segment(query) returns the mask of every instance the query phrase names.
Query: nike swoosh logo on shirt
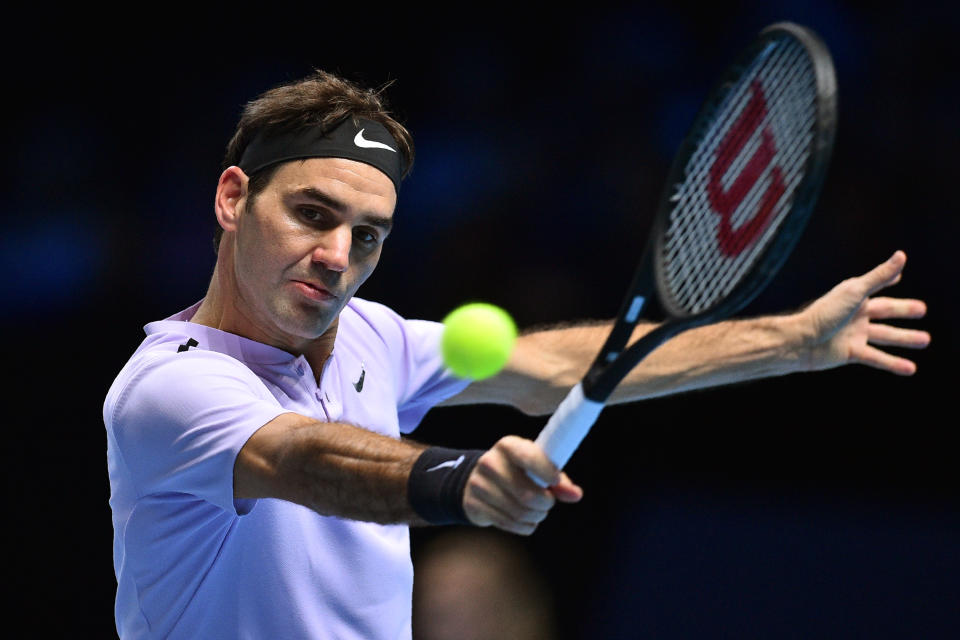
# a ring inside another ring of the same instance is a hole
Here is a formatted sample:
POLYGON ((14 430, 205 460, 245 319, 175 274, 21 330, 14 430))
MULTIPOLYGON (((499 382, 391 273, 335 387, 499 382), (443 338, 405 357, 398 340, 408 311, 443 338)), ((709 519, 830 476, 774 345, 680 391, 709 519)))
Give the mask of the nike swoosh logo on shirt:
POLYGON ((354 382, 353 385, 358 393, 362 391, 364 383, 365 375, 365 370, 361 363, 361 374, 358 381, 354 382))
POLYGON ((426 470, 426 472, 431 472, 440 469, 444 468, 448 468, 455 469, 464 461, 465 457, 464 455, 460 455, 456 460, 452 460, 441 463, 433 467, 426 470))
POLYGON ((379 148, 388 150, 392 152, 396 153, 396 150, 385 144, 375 141, 368 140, 363 137, 364 129, 361 129, 356 135, 354 139, 354 144, 359 147, 364 148, 379 148))

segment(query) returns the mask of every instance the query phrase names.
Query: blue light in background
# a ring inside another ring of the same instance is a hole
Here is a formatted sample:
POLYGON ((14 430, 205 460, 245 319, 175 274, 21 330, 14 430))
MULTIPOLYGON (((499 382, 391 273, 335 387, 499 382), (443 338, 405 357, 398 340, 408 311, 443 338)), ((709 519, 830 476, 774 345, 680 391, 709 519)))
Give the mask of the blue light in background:
POLYGON ((82 219, 75 214, 65 214, 58 217, 35 216, 30 225, 5 230, 0 241, 0 266, 5 277, 0 280, 0 301, 7 317, 72 308, 94 288, 96 277, 102 268, 104 245, 103 239, 94 228, 84 225, 82 219))
POLYGON ((418 152, 413 171, 401 190, 397 216, 399 224, 419 232, 437 230, 463 222, 463 216, 482 211, 475 202, 489 197, 511 180, 510 171, 512 163, 500 158, 497 145, 470 130, 429 130, 418 135, 417 144, 418 152))

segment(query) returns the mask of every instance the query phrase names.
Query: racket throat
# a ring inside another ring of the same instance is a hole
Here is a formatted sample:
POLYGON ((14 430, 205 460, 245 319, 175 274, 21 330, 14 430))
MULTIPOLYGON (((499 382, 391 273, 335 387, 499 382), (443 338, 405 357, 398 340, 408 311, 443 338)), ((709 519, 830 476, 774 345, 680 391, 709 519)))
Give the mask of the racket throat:
POLYGON ((582 383, 584 396, 591 401, 605 403, 619 384, 640 361, 665 342, 684 331, 708 323, 708 319, 698 319, 691 318, 678 322, 667 322, 659 325, 632 344, 613 362, 602 361, 598 358, 582 383))

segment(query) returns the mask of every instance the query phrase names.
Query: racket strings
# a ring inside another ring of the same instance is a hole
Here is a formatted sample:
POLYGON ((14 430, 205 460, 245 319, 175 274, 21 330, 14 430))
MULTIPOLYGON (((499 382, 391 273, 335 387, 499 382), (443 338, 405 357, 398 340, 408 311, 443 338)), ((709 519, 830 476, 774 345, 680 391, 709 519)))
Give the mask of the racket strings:
POLYGON ((661 259, 667 293, 677 307, 692 315, 719 304, 745 277, 777 231, 804 176, 817 118, 816 89, 812 65, 805 48, 790 38, 771 41, 738 78, 713 111, 685 167, 683 182, 676 187, 661 259))
MULTIPOLYGON (((743 123, 762 123, 761 117, 767 113, 767 105, 756 98, 757 81, 746 82, 757 74, 756 69, 753 74, 745 74, 732 105, 727 107, 729 113, 740 113, 735 122, 727 128, 726 136, 721 142, 726 153, 717 155, 716 161, 709 164, 703 164, 704 152, 699 159, 701 170, 697 176, 701 185, 706 173, 710 169, 711 179, 716 179, 718 166, 726 169, 723 173, 728 176, 743 177, 743 172, 748 170, 747 163, 753 163, 759 156, 761 138, 768 137, 766 129, 759 126, 743 127, 743 123)), ((762 196, 770 194, 772 190, 752 189, 752 196, 733 212, 728 219, 721 220, 721 228, 718 237, 726 254, 733 255, 741 254, 747 241, 757 235, 758 227, 764 225, 768 215, 759 215, 757 200, 762 196), (746 226, 737 217, 737 212, 758 212, 747 220, 746 226), (731 230, 738 227, 738 238, 730 239, 731 230)), ((703 249, 716 246, 716 242, 708 236, 700 241, 689 253, 697 258, 690 261, 686 270, 686 283, 698 283, 697 278, 711 277, 703 270, 712 265, 709 252, 703 249), (710 240, 706 245, 703 240, 710 240)), ((739 280, 738 275, 729 273, 738 263, 729 261, 720 264, 721 271, 717 277, 729 285, 718 294, 722 299, 739 280)), ((702 287, 693 289, 693 295, 700 294, 699 298, 694 297, 692 305, 697 310, 711 305, 711 300, 702 298, 711 292, 702 287)), ((716 145, 710 145, 710 137, 719 137, 719 132, 727 124, 723 118, 717 117, 712 128, 712 135, 705 138, 708 143, 700 145, 702 152, 716 145)), ((696 195, 696 206, 703 207, 717 204, 715 196, 709 205, 705 201, 711 192, 701 190, 696 195)), ((731 202, 741 201, 746 195, 741 188, 739 193, 725 194, 731 202)), ((776 65, 783 57, 782 53, 769 59, 769 64, 776 65)), ((764 181, 767 176, 754 176, 753 186, 764 181)), ((749 264, 749 260, 741 260, 739 264, 742 270, 749 264)), ((785 189, 781 186, 773 195, 781 195, 785 189)), ((769 166, 770 154, 768 150, 766 161, 761 164, 769 166)), ((770 226, 767 231, 772 232, 776 227, 770 226)), ((767 202, 767 210, 774 203, 767 202)), ((749 187, 751 183, 739 181, 749 187)), ((721 189, 730 185, 729 180, 721 189)), ((689 180, 687 184, 698 184, 689 180)), ((774 101, 780 96, 773 95, 774 101)), ((778 86, 790 86, 785 83, 778 86)), ((777 178, 782 179, 778 171, 777 178)))
MULTIPOLYGON (((747 128, 735 126, 727 132, 724 148, 729 154, 740 150, 733 164, 729 158, 718 157, 716 162, 710 164, 710 169, 716 169, 717 165, 732 164, 732 168, 727 171, 727 175, 738 176, 748 169, 744 165, 757 158, 762 136, 767 133, 766 128, 762 129, 758 126, 747 128), (745 148, 739 148, 748 144, 741 139, 746 136, 752 137, 753 143, 745 148)), ((756 227, 763 225, 766 221, 766 216, 762 216, 757 213, 748 218, 747 226, 742 226, 738 231, 740 240, 731 244, 728 237, 726 253, 734 255, 741 254, 747 241, 756 235, 756 227)), ((759 102, 750 98, 748 93, 745 89, 748 85, 744 82, 738 97, 741 103, 746 100, 751 100, 748 104, 744 105, 738 120, 734 125, 740 124, 742 121, 759 123, 757 111, 765 111, 767 107, 759 102), (751 110, 744 113, 747 108, 751 110)), ((738 211, 756 212, 758 205, 757 201, 760 197, 771 193, 773 184, 766 190, 756 189, 752 191, 753 196, 742 204, 738 211)), ((738 226, 737 212, 733 212, 730 218, 720 221, 726 224, 727 232, 738 226)), ((720 265, 729 271, 736 263, 728 262, 720 265)), ((728 272, 720 276, 726 278, 731 287, 733 279, 728 272)), ((702 270, 707 262, 702 260, 695 265, 702 270)), ((777 96, 773 94, 771 102, 781 104, 777 96)), ((775 195, 782 194, 785 190, 781 184, 775 195)), ((701 191, 699 200, 702 207, 705 194, 701 191)), ((748 264, 748 260, 741 260, 740 265, 742 269, 748 264)), ((733 197, 740 199, 744 194, 734 193, 733 197)), ((777 171, 776 178, 782 179, 781 172, 777 171)), ((778 61, 776 57, 770 61, 775 65, 778 61)), ((785 83, 778 86, 788 87, 790 83, 785 83)), ((776 227, 770 226, 767 231, 773 231, 776 227)), ((767 210, 773 203, 767 202, 767 210)), ((749 85, 752 90, 756 81, 749 85)), ((715 170, 710 177, 716 178, 715 170)), ((766 176, 762 176, 761 181, 766 180, 766 176)), ((710 303, 702 301, 703 305, 710 303)), ((722 126, 722 120, 718 119, 722 126)), ((703 274, 694 274, 698 276, 703 274)))
MULTIPOLYGON (((744 193, 752 184, 748 181, 743 180, 743 172, 748 170, 747 163, 757 164, 759 158, 761 167, 770 164, 769 137, 766 130, 756 126, 752 127, 735 126, 728 130, 725 147, 728 156, 735 155, 734 159, 720 156, 711 166, 711 176, 716 182, 718 166, 726 169, 725 175, 739 176, 732 193, 723 193, 727 201, 736 202, 742 200, 749 195, 744 193), (760 147, 765 143, 768 150, 765 154, 760 154, 760 147), (731 165, 728 169, 725 165, 731 165)), ((729 230, 740 227, 740 237, 750 237, 756 235, 756 227, 762 223, 765 216, 755 215, 747 218, 745 227, 744 220, 737 220, 737 212, 755 210, 758 205, 756 201, 765 192, 760 190, 752 190, 750 199, 743 202, 743 206, 738 207, 729 220, 723 220, 729 230)), ((760 101, 750 98, 747 91, 741 90, 737 96, 740 103, 749 99, 748 103, 742 106, 736 125, 746 122, 759 122, 759 118, 766 112, 766 105, 760 101)), ((742 253, 742 242, 730 242, 727 237, 727 253, 735 255, 742 253)), ((706 192, 700 191, 698 201, 698 206, 705 206, 706 192)), ((705 263, 701 260, 694 265, 702 269, 705 263)), ((728 184, 721 184, 721 188, 726 189, 732 185, 728 184)), ((717 119, 718 125, 724 125, 722 119, 717 119)), ((734 103, 733 109, 738 109, 741 105, 734 103)), ((716 204, 716 198, 712 198, 712 204, 716 204)), ((775 57, 772 62, 778 62, 775 57)))

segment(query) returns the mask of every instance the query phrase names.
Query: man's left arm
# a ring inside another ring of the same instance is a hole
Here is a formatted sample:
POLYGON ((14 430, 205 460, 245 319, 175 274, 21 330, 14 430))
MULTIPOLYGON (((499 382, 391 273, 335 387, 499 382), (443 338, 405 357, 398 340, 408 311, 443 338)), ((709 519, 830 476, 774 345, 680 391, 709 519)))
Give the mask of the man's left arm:
MULTIPOLYGON (((628 402, 679 392, 804 371, 822 370, 857 363, 902 375, 911 375, 917 370, 913 361, 885 351, 884 347, 920 349, 929 345, 930 335, 925 331, 891 326, 884 321, 921 318, 927 313, 924 301, 875 296, 878 292, 900 281, 907 256, 899 250, 893 256, 864 275, 846 280, 802 310, 791 314, 726 321, 686 331, 660 346, 638 365, 617 388, 608 403, 628 402)), ((511 405, 531 415, 551 414, 572 386, 582 379, 610 331, 610 322, 530 332, 519 337, 509 363, 498 376, 471 384, 467 389, 442 404, 451 405, 490 403, 511 405)), ((653 324, 642 324, 635 329, 631 343, 654 328, 653 324)))

